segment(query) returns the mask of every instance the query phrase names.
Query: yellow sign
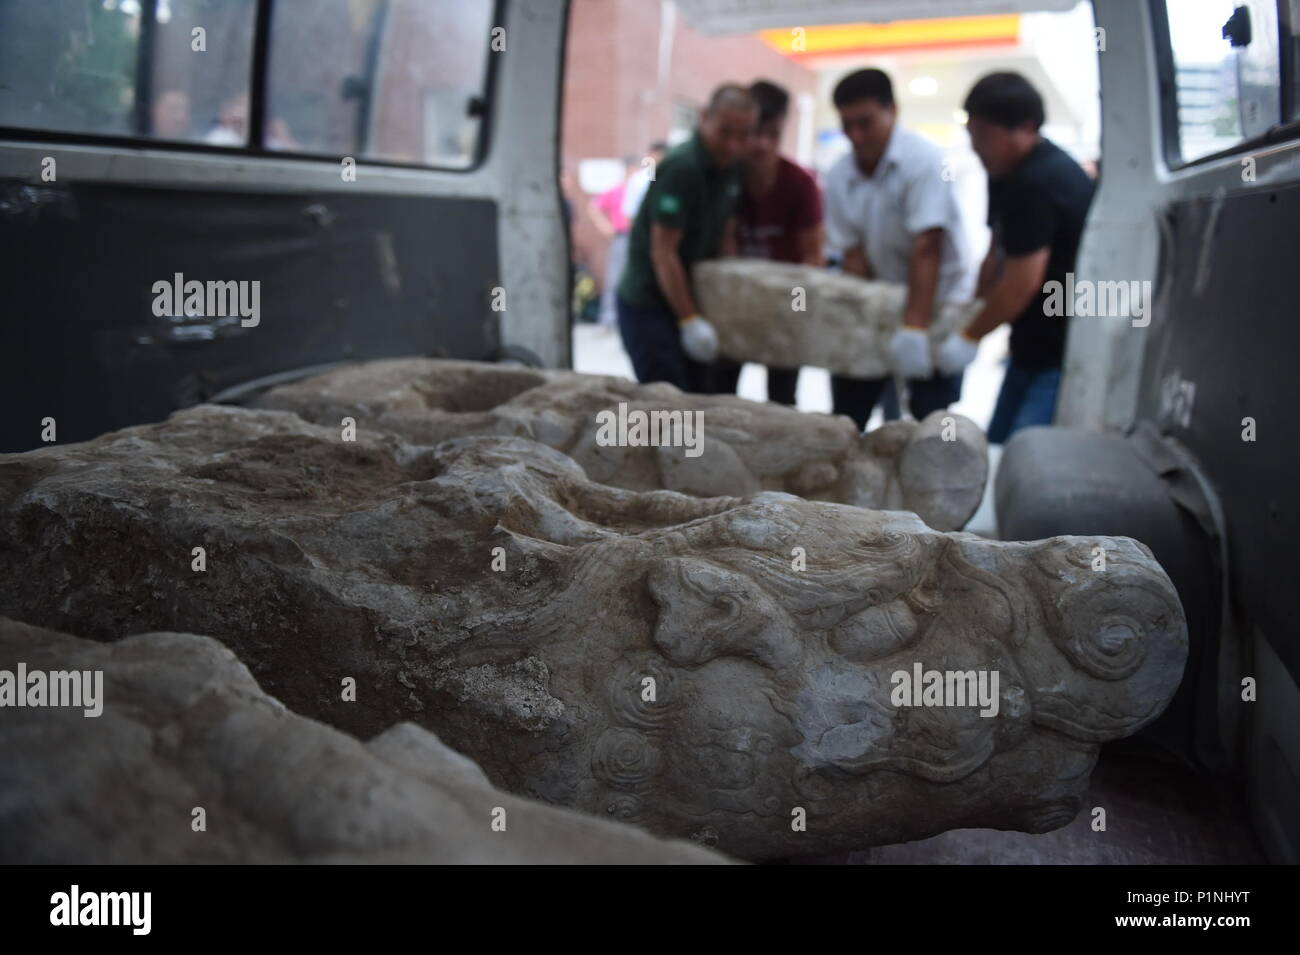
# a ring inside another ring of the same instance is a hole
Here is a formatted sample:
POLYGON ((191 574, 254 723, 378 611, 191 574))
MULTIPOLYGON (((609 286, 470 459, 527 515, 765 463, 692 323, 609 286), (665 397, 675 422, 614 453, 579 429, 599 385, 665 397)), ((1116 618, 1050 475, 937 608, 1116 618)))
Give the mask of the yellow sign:
POLYGON ((1018 43, 1020 16, 1015 14, 895 21, 884 23, 861 23, 761 31, 761 38, 779 52, 795 58, 860 52, 897 51, 972 45, 1002 45, 1018 43))

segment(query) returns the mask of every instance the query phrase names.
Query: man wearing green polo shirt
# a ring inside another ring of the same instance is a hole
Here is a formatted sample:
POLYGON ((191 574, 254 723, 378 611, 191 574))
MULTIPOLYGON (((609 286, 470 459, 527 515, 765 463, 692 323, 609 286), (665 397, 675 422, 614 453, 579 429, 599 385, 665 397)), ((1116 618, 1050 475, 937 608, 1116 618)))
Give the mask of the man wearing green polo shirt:
POLYGON ((758 114, 755 104, 746 88, 730 84, 719 87, 712 95, 693 138, 673 149, 660 163, 631 228, 627 264, 618 288, 617 305, 621 338, 640 382, 666 381, 685 391, 710 392, 710 366, 717 356, 717 339, 712 325, 699 313, 691 288, 689 269, 697 261, 736 253, 734 210, 742 188, 738 164, 758 114))

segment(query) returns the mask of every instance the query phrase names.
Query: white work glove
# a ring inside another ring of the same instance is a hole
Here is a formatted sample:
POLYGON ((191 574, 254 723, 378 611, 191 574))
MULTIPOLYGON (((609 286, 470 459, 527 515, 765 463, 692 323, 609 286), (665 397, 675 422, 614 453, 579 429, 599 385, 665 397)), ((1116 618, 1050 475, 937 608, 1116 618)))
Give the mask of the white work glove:
POLYGON ((902 326, 894 332, 889 344, 889 349, 895 371, 905 379, 929 379, 934 372, 930 354, 929 337, 926 331, 908 326, 902 326))
POLYGON ((680 325, 680 340, 686 355, 696 362, 710 363, 718 357, 718 341, 716 333, 711 323, 698 314, 688 319, 680 325))
POLYGON ((970 339, 961 332, 953 332, 935 349, 934 364, 941 373, 949 376, 957 374, 973 361, 978 351, 978 342, 970 339))

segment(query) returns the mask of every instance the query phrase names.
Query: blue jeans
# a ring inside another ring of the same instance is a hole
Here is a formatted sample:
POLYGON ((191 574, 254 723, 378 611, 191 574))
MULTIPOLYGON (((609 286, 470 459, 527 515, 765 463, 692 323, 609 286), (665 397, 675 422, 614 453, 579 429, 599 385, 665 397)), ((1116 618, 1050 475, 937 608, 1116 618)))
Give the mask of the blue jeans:
POLYGON ((1050 425, 1053 421, 1061 374, 1061 368, 1029 369, 1018 366, 1012 360, 1008 365, 987 436, 991 443, 1003 443, 1018 430, 1035 425, 1050 425))

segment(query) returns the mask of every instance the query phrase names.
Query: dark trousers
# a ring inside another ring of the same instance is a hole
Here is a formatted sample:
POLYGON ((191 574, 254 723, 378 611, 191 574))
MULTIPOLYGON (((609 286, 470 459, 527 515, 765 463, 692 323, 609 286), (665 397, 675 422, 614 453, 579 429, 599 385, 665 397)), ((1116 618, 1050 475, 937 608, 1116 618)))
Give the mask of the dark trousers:
POLYGON ((800 371, 799 367, 791 368, 777 368, 769 366, 767 370, 767 392, 769 401, 793 407, 796 403, 797 385, 800 371))
MULTIPOLYGON (((831 382, 833 413, 848 415, 860 428, 864 429, 890 378, 864 380, 832 375, 831 382)), ((922 420, 929 414, 959 400, 964 372, 953 376, 945 376, 937 373, 928 379, 912 379, 908 381, 911 413, 918 420, 922 420)))
POLYGON ((722 394, 736 394, 739 378, 744 364, 720 356, 710 367, 709 393, 722 394))
POLYGON ((672 313, 664 308, 631 304, 618 295, 616 304, 621 339, 639 383, 667 382, 686 392, 710 393, 711 367, 694 361, 687 357, 681 345, 678 325, 672 313))
MULTIPOLYGON (((776 368, 768 367, 767 372, 767 386, 768 400, 793 407, 796 402, 796 394, 799 369, 776 368)), ((710 393, 725 394, 732 394, 736 392, 743 364, 724 358, 719 358, 711 367, 710 393)))
POLYGON ((899 420, 901 416, 901 410, 899 400, 894 383, 894 379, 886 379, 879 401, 881 407, 883 419, 887 421, 899 420))

